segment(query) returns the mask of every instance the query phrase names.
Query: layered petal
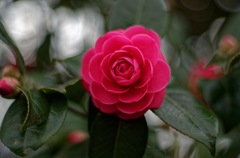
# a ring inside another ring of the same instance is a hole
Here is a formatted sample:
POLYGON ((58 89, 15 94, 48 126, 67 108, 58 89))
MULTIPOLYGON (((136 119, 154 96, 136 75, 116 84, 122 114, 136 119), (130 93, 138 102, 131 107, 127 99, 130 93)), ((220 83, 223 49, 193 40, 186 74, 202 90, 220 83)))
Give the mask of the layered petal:
POLYGON ((92 80, 89 73, 90 72, 89 68, 90 70, 90 64, 89 64, 94 55, 94 49, 91 49, 87 51, 84 55, 82 60, 81 75, 83 79, 85 82, 85 83, 89 84, 92 80))
POLYGON ((90 61, 89 66, 90 76, 92 80, 98 83, 101 83, 101 81, 103 74, 101 67, 101 63, 103 59, 104 55, 102 54, 98 54, 94 56, 90 61))
POLYGON ((151 79, 148 84, 149 90, 148 88, 148 93, 155 93, 160 91, 167 86, 168 83, 170 79, 170 69, 168 65, 167 65, 165 61, 159 60, 158 61, 155 66, 154 69, 153 77, 151 79))
POLYGON ((124 87, 119 85, 112 81, 107 79, 108 78, 103 77, 102 80, 102 86, 109 92, 117 94, 121 94, 128 91, 129 89, 128 87, 124 87))
POLYGON ((139 35, 137 35, 132 38, 132 42, 134 46, 138 47, 139 49, 142 53, 144 57, 145 58, 150 60, 153 65, 155 65, 157 62, 160 52, 157 45, 155 41, 147 35, 141 34, 139 35))
POLYGON ((140 88, 148 84, 148 83, 151 79, 153 75, 153 67, 151 63, 147 58, 145 61, 144 67, 142 69, 141 73, 141 77, 138 81, 134 87, 136 88, 140 88))
POLYGON ((96 53, 102 53, 102 48, 105 42, 112 37, 116 36, 117 35, 121 35, 119 36, 123 35, 121 31, 112 31, 110 32, 109 32, 102 36, 98 38, 96 42, 95 46, 94 50, 95 48, 96 53))
POLYGON ((147 84, 146 86, 143 87, 139 89, 131 88, 127 91, 125 93, 119 94, 119 100, 124 103, 131 103, 136 102, 143 98, 147 92, 148 88, 147 84))
POLYGON ((105 55, 112 53, 113 53, 118 50, 120 50, 120 48, 126 45, 131 45, 131 41, 126 37, 125 36, 121 36, 117 35, 117 36, 112 37, 105 42, 103 46, 103 50, 102 50, 105 55))
POLYGON ((154 93, 154 97, 149 107, 151 109, 159 108, 163 101, 165 96, 166 90, 166 88, 165 88, 160 91, 156 93, 154 93))
POLYGON ((98 100, 99 101, 104 104, 114 104, 118 102, 119 102, 119 100, 116 94, 109 92, 105 89, 104 88, 103 86, 95 82, 91 82, 93 83, 90 86, 90 92, 93 98, 98 100))
POLYGON ((156 43, 159 49, 161 44, 160 42, 161 42, 159 37, 157 33, 151 30, 148 30, 142 26, 138 25, 137 26, 133 26, 128 28, 124 33, 129 39, 132 39, 135 35, 144 34, 145 34, 151 37, 156 43))
POLYGON ((142 111, 150 106, 151 103, 154 97, 154 94, 146 94, 142 99, 137 102, 127 103, 120 102, 116 104, 117 109, 123 113, 127 114, 131 114, 142 111))
POLYGON ((102 111, 104 113, 109 114, 113 114, 117 112, 118 111, 114 104, 104 104, 99 101, 95 99, 92 99, 95 106, 99 108, 101 112, 102 111))

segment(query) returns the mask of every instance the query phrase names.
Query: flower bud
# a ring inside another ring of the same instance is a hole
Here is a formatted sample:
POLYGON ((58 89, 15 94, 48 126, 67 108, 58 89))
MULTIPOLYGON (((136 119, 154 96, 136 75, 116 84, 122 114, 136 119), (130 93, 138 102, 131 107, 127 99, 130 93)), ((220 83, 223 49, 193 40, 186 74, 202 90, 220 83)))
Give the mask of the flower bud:
POLYGON ((12 99, 10 98, 15 98, 20 91, 17 86, 18 85, 20 84, 17 79, 10 77, 5 77, 1 79, 0 82, 0 94, 3 98, 12 99))
POLYGON ((82 142, 87 139, 88 135, 87 137, 87 134, 82 131, 78 130, 74 130, 76 131, 73 131, 69 133, 67 138, 69 143, 72 144, 76 144, 82 142))
POLYGON ((1 76, 4 77, 13 77, 17 79, 18 80, 20 80, 21 75, 17 67, 16 67, 12 65, 7 65, 9 66, 5 66, 2 71, 1 76))
POLYGON ((236 38, 230 35, 226 35, 224 36, 223 36, 219 43, 219 48, 221 55, 227 56, 231 56, 233 55, 238 51, 239 47, 238 42, 236 38))

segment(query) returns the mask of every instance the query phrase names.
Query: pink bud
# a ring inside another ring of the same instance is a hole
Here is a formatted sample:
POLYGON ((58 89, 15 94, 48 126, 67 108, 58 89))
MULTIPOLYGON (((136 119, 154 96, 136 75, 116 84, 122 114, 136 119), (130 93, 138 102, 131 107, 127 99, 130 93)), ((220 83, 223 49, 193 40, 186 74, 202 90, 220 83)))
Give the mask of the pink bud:
POLYGON ((235 54, 238 51, 239 47, 238 42, 236 38, 230 35, 226 35, 224 36, 223 36, 219 43, 219 49, 221 54, 224 55, 230 56, 235 54))
POLYGON ((10 99, 16 97, 16 96, 20 91, 17 86, 17 85, 21 84, 14 78, 10 77, 5 77, 1 79, 0 82, 0 95, 4 98, 10 99))
POLYGON ((87 134, 79 130, 74 130, 76 131, 73 131, 69 133, 67 138, 69 143, 72 144, 76 144, 82 142, 87 139, 88 135, 87 137, 87 134))

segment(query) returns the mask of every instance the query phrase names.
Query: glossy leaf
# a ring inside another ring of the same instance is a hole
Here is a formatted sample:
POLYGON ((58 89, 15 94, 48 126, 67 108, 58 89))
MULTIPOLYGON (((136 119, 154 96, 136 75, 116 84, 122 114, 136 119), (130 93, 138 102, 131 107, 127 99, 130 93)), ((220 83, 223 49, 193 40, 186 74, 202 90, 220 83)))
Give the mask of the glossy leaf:
POLYGON ((22 75, 23 74, 25 73, 25 65, 24 60, 21 54, 21 53, 15 43, 9 35, 4 26, 1 19, 0 20, 0 40, 4 42, 4 43, 8 45, 15 55, 17 61, 18 67, 22 75))
POLYGON ((131 0, 127 1, 123 0, 119 0, 116 4, 112 9, 112 11, 110 15, 108 26, 109 30, 112 30, 122 28, 126 28, 133 25, 138 24, 142 25, 148 28, 150 28, 156 31, 162 36, 165 34, 167 29, 168 25, 169 18, 168 13, 166 10, 166 5, 165 7, 164 1, 156 0, 131 0))
POLYGON ((129 120, 125 121, 111 115, 106 115, 99 112, 96 117, 90 133, 89 157, 92 158, 139 158, 143 157, 144 152, 146 147, 148 131, 146 121, 144 117, 134 120, 129 120))
POLYGON ((0 134, 2 142, 11 150, 15 153, 19 155, 24 155, 31 151, 31 150, 35 150, 42 146, 47 141, 59 130, 64 121, 66 115, 67 109, 67 102, 66 97, 62 94, 58 92, 54 91, 41 92, 41 90, 38 92, 34 91, 29 91, 27 97, 23 96, 17 98, 15 102, 11 105, 4 118, 1 129, 0 134), (33 113, 30 113, 32 104, 29 104, 29 95, 34 96, 34 100, 33 102, 37 105, 32 106, 39 109, 36 110, 35 108, 33 113), (42 119, 41 112, 41 107, 48 106, 50 109, 48 113, 43 112, 45 116, 42 119), (27 117, 27 122, 31 122, 22 131, 22 127, 26 121, 27 117), (45 97, 46 101, 43 105, 42 98, 40 97, 45 97), (35 119, 39 117, 41 121, 37 121, 37 123, 35 119), (28 105, 30 108, 29 110, 28 105))
POLYGON ((24 155, 24 136, 21 132, 21 126, 23 121, 24 121, 26 113, 27 113, 27 101, 25 97, 23 95, 15 100, 9 108, 3 120, 1 127, 0 134, 0 138, 3 144, 16 154, 22 156, 24 155))
POLYGON ((213 113, 203 105, 199 105, 194 99, 191 94, 184 91, 176 90, 169 90, 167 94, 163 103, 159 109, 154 110, 155 114, 161 118, 165 122, 172 127, 178 131, 204 144, 210 151, 214 156, 215 152, 215 148, 216 140, 218 132, 218 123, 217 119, 213 113))
POLYGON ((46 97, 43 92, 35 89, 30 90, 23 87, 20 87, 20 89, 25 96, 27 100, 27 111, 25 119, 23 123, 22 128, 25 128, 25 126, 37 125, 47 120, 50 108, 46 97))

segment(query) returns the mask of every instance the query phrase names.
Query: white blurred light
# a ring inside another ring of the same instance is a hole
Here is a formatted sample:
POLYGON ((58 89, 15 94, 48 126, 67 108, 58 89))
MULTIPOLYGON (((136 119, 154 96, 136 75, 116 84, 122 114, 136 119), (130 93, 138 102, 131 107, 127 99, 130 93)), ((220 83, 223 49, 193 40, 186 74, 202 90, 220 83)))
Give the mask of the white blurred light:
POLYGON ((80 10, 74 11, 71 10, 67 8, 62 7, 58 9, 56 11, 55 21, 56 20, 53 25, 55 38, 54 36, 53 41, 53 48, 55 48, 53 55, 52 53, 52 58, 63 59, 65 59, 73 56, 78 54, 83 50, 85 45, 92 46, 95 42, 98 37, 103 33, 103 17, 92 8, 90 7, 81 8, 80 10))
MULTIPOLYGON (((36 2, 30 1, 19 1, 14 3, 13 3, 6 8, 4 10, 2 13, 2 17, 5 25, 9 33, 15 41, 21 52, 26 63, 27 64, 31 64, 35 58, 35 50, 38 46, 42 40, 45 34, 45 26, 44 15, 40 6, 36 2)), ((12 63, 15 62, 13 55, 10 55, 8 58, 12 63)), ((10 54, 12 53, 7 53, 10 54)))

